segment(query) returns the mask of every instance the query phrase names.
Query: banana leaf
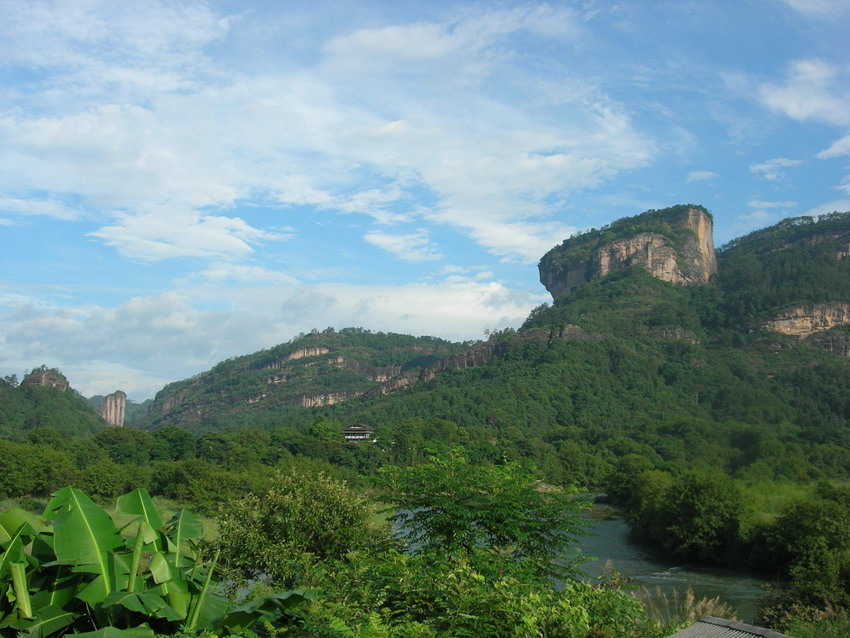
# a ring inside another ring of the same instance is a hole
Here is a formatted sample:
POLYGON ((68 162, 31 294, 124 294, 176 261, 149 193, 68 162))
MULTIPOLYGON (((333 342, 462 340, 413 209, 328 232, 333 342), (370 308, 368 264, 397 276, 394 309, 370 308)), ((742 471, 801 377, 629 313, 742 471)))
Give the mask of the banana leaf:
POLYGON ((22 562, 26 560, 26 556, 24 550, 24 544, 21 538, 19 530, 8 544, 4 552, 0 556, 0 578, 4 578, 6 574, 9 570, 12 563, 22 562))
MULTIPOLYGON (((163 549, 162 543, 156 531, 162 527, 162 521, 152 502, 147 490, 140 488, 118 498, 116 508, 118 512, 139 516, 141 521, 147 523, 143 540, 147 544, 152 544, 152 549, 159 551, 163 549)), ((144 527, 140 525, 140 531, 144 527)))
POLYGON ((19 508, 15 507, 0 514, 0 546, 3 546, 14 537, 24 525, 28 525, 27 531, 23 534, 29 536, 34 535, 44 527, 39 518, 19 508))
POLYGON ((74 634, 75 638, 155 638, 155 634, 152 629, 146 626, 142 626, 131 629, 118 629, 114 627, 108 627, 102 628, 96 631, 74 634))
POLYGON ((189 541, 203 536, 203 524, 199 518, 187 510, 182 509, 166 524, 168 548, 173 555, 173 562, 176 567, 194 566, 194 556, 191 556, 189 541))
POLYGON ((171 621, 178 621, 184 618, 170 607, 162 597, 151 592, 113 592, 102 603, 103 607, 116 606, 150 617, 161 618, 171 621))
POLYGON ((63 607, 76 597, 83 575, 71 572, 68 566, 56 566, 51 569, 42 570, 31 580, 31 586, 37 591, 32 596, 33 605, 35 609, 39 609, 51 607, 63 607))
MULTIPOLYGON (((36 611, 33 619, 19 619, 7 625, 19 631, 21 636, 29 636, 33 638, 43 638, 71 625, 81 614, 71 612, 56 606, 47 606, 36 611)), ((0 627, 6 625, 0 623, 0 627)))
POLYGON ((53 520, 54 551, 58 562, 81 566, 91 565, 98 568, 97 573, 105 573, 105 555, 125 545, 111 518, 80 490, 68 486, 56 492, 46 508, 45 517, 53 520))
MULTIPOLYGON (((108 553, 104 558, 103 564, 105 571, 97 574, 96 578, 87 585, 77 594, 78 598, 92 605, 102 602, 113 591, 127 589, 131 557, 125 554, 108 553)), ((74 566, 70 570, 76 573, 95 573, 90 566, 74 566)))

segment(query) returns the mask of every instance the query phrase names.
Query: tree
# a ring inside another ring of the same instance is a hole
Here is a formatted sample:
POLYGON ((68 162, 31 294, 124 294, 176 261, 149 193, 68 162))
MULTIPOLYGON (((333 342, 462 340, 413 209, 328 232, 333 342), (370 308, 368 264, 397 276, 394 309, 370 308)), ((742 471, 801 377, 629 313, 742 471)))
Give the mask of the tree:
POLYGON ((586 524, 580 513, 589 506, 589 502, 577 496, 575 490, 546 486, 536 480, 532 473, 517 463, 494 466, 469 465, 460 447, 446 458, 435 458, 429 463, 407 468, 387 467, 382 470, 383 481, 390 493, 388 497, 399 511, 392 518, 405 532, 409 543, 417 552, 458 553, 468 554, 479 548, 499 549, 513 560, 530 560, 539 574, 564 577, 572 574, 579 553, 574 548, 577 537, 585 532, 586 524))
POLYGON ((315 474, 291 469, 275 473, 267 492, 259 495, 249 494, 238 500, 227 503, 220 511, 220 537, 215 546, 222 552, 222 562, 236 578, 251 578, 261 574, 271 577, 279 583, 294 583, 301 578, 301 568, 315 560, 342 560, 348 552, 364 547, 379 533, 368 524, 371 513, 366 497, 354 491, 345 484, 322 473, 315 474))

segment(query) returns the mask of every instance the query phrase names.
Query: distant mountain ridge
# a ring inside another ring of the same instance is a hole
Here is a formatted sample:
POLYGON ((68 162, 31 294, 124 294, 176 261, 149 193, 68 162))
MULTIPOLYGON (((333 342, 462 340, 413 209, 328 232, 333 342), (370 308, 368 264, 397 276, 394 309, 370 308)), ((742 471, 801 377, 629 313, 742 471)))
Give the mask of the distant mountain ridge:
POLYGON ((316 331, 270 349, 222 362, 209 371, 187 380, 168 385, 155 396, 146 421, 148 427, 205 423, 216 428, 221 420, 237 417, 264 418, 274 413, 328 406, 371 392, 400 375, 415 375, 431 364, 463 349, 466 345, 431 337, 416 337, 391 333, 375 333, 359 328, 316 331))
POLYGON ((566 240, 541 259, 541 276, 545 271, 556 301, 533 310, 519 331, 503 330, 478 343, 453 343, 435 338, 379 333, 357 328, 317 331, 263 351, 222 362, 209 371, 166 386, 131 425, 152 429, 173 425, 197 431, 244 426, 275 427, 283 423, 308 423, 317 410, 345 421, 381 422, 414 417, 447 419, 467 427, 520 428, 544 436, 548 423, 566 427, 625 428, 635 436, 653 423, 692 417, 718 423, 728 418, 762 423, 754 406, 771 404, 775 414, 806 422, 825 405, 836 412, 823 417, 845 423, 841 398, 811 404, 820 391, 838 392, 850 375, 850 213, 790 219, 740 238, 715 251, 704 246, 711 233, 711 215, 704 208, 690 204, 644 213, 566 240), (805 396, 792 400, 786 383, 799 374, 814 385, 805 396), (626 255, 616 263, 599 258, 602 253, 626 255), (691 278, 669 277, 672 265, 691 278), (586 265, 607 264, 605 274, 586 265), (591 273, 577 280, 570 272, 591 273), (655 268, 660 253, 666 266, 655 268))

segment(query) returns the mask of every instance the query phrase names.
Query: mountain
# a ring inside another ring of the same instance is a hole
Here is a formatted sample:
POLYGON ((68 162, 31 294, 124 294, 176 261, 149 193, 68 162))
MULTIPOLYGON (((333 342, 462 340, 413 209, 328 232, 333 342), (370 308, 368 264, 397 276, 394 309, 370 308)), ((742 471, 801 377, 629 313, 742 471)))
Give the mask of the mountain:
POLYGON ((301 336, 288 343, 220 363, 211 370, 184 381, 170 384, 157 394, 150 407, 144 426, 157 428, 169 425, 178 425, 192 429, 216 429, 238 424, 275 423, 284 415, 302 413, 309 408, 330 406, 372 392, 379 392, 382 385, 393 379, 399 384, 417 379, 425 368, 462 350, 466 346, 435 338, 371 332, 357 327, 337 331, 330 329, 301 336))
POLYGON ((105 429, 107 425, 79 394, 73 390, 64 375, 58 370, 42 366, 32 371, 18 384, 14 376, 0 379, 0 438, 19 438, 29 431, 41 427, 49 427, 69 436, 88 436, 105 429))
POLYGON ((744 478, 850 476, 850 213, 789 219, 713 250, 710 212, 696 205, 683 205, 620 220, 605 228, 571 237, 542 257, 539 271, 555 301, 536 308, 518 331, 503 330, 478 343, 457 344, 433 338, 368 332, 362 329, 316 331, 270 349, 223 362, 209 371, 165 387, 134 425, 152 430, 174 425, 200 433, 250 426, 274 431, 279 440, 299 441, 299 453, 375 465, 381 458, 407 463, 425 448, 462 444, 477 458, 528 458, 556 478, 596 485, 626 458, 643 458, 652 466, 719 467, 744 478), (310 425, 317 415, 346 424, 365 422, 377 428, 378 443, 374 447, 342 450, 310 443, 310 425))
POLYGON ((637 216, 619 220, 599 230, 595 229, 568 239, 545 254, 539 263, 540 280, 555 299, 574 291, 581 284, 604 277, 611 273, 638 265, 658 279, 681 285, 707 284, 718 269, 713 241, 713 217, 704 207, 688 204, 657 211, 651 210, 637 216))

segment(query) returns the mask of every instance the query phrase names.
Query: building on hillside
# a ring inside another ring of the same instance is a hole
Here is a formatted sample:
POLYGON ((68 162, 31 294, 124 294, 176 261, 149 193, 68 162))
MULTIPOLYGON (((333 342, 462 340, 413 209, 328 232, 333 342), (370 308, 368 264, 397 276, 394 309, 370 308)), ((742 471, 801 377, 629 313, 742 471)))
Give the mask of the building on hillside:
POLYGON ((696 623, 668 637, 669 638, 793 638, 787 635, 769 629, 752 626, 736 621, 707 616, 696 623))
POLYGON ((360 423, 356 423, 342 430, 346 442, 354 442, 369 441, 374 442, 374 435, 375 429, 367 424, 360 423))

